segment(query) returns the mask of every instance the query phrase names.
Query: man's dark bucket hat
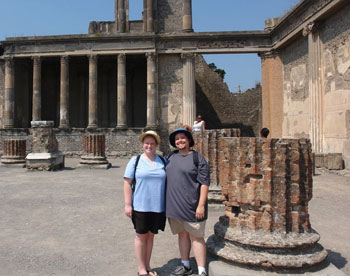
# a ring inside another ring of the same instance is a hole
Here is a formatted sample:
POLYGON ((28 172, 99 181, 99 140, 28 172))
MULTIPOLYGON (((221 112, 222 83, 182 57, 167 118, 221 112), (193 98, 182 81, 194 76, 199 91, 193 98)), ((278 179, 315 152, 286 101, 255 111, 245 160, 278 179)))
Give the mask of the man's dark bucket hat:
POLYGON ((187 130, 183 128, 178 128, 172 132, 169 136, 169 141, 172 146, 176 148, 175 141, 175 136, 179 133, 184 133, 188 138, 190 142, 190 147, 193 147, 194 145, 194 140, 192 134, 187 130))

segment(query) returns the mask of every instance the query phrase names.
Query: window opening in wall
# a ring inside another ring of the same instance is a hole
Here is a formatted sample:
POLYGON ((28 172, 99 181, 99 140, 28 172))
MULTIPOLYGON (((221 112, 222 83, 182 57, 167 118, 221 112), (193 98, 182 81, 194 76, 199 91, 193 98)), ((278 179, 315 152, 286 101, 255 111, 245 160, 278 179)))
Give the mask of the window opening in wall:
POLYGON ((129 19, 130 21, 137 20, 142 20, 143 2, 145 1, 141 0, 129 0, 129 19))

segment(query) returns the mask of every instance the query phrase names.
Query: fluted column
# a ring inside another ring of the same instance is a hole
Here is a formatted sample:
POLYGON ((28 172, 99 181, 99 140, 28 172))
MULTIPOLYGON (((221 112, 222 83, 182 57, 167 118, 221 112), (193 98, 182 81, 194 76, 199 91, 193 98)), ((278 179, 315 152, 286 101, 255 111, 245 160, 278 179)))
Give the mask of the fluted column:
POLYGON ((154 27, 153 10, 153 0, 147 0, 147 28, 147 32, 152 32, 154 31, 154 27))
POLYGON ((192 21, 192 0, 184 0, 183 9, 183 31, 188 32, 193 32, 192 21))
POLYGON ((324 151, 323 142, 324 144, 324 91, 322 77, 322 43, 319 32, 315 23, 311 22, 304 28, 303 33, 304 36, 308 36, 309 61, 309 77, 310 105, 310 120, 311 124, 310 135, 311 141, 313 145, 313 149, 315 153, 323 153, 324 151))
POLYGON ((89 105, 88 124, 88 128, 96 128, 97 126, 97 81, 98 83, 97 76, 97 62, 98 58, 97 55, 90 55, 89 58, 89 105))
POLYGON ((157 127, 158 120, 157 115, 157 110, 158 106, 157 103, 158 99, 157 82, 157 69, 156 60, 157 58, 155 53, 148 53, 146 54, 147 58, 147 128, 153 128, 157 127))
POLYGON ((12 57, 10 58, 6 58, 5 61, 5 99, 4 105, 5 103, 4 110, 4 128, 13 128, 14 126, 14 96, 15 98, 14 91, 15 78, 14 61, 12 57))
POLYGON ((125 128, 127 127, 126 106, 126 58, 125 54, 119 54, 118 57, 118 75, 117 80, 118 78, 117 91, 117 113, 117 128, 125 128))
POLYGON ((69 57, 67 56, 62 56, 61 59, 61 64, 60 85, 60 122, 59 127, 62 128, 69 128, 69 57))
POLYGON ((182 53, 183 65, 183 120, 182 124, 192 126, 195 119, 196 112, 196 108, 195 73, 195 66, 194 59, 195 55, 192 53, 182 53))

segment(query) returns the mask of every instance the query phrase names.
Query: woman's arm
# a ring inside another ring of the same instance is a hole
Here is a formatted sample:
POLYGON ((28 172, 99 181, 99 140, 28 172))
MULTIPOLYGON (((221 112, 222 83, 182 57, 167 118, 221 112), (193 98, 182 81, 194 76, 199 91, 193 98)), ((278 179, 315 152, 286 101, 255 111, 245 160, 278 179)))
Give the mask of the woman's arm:
POLYGON ((129 217, 131 218, 132 214, 132 182, 133 180, 129 178, 124 178, 124 194, 125 210, 125 214, 129 217))
POLYGON ((210 187, 202 184, 200 189, 200 193, 199 202, 196 211, 196 219, 200 219, 204 218, 205 214, 205 205, 206 205, 209 188, 210 187))

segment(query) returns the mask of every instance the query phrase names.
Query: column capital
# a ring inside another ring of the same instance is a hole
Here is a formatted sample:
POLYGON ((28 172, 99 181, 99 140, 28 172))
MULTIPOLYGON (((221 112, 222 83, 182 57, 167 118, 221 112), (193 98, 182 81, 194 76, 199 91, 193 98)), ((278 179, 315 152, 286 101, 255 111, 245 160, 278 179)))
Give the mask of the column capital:
POLYGON ((196 54, 192 52, 183 52, 185 53, 181 53, 181 58, 185 60, 186 59, 194 59, 196 56, 196 54))
POLYGON ((317 29, 317 22, 316 24, 313 20, 312 22, 310 22, 305 26, 304 27, 302 33, 304 37, 308 36, 311 33, 315 32, 317 29))
POLYGON ((278 56, 279 55, 279 51, 275 50, 271 50, 271 51, 260 53, 258 54, 261 59, 264 60, 270 58, 274 58, 278 56))
POLYGON ((151 61, 155 61, 157 57, 157 54, 154 52, 148 52, 144 55, 146 55, 147 59, 151 61))
POLYGON ((126 61, 126 55, 124 53, 120 53, 119 55, 118 53, 118 63, 125 63, 126 61))
POLYGON ((14 57, 10 56, 11 57, 6 57, 4 58, 7 66, 13 67, 14 65, 14 57))
POLYGON ((60 62, 62 63, 60 64, 68 64, 69 60, 69 56, 67 55, 63 55, 65 56, 61 56, 60 62))
POLYGON ((92 54, 88 55, 88 57, 90 62, 95 62, 93 63, 97 62, 98 58, 98 55, 94 54, 92 54))

